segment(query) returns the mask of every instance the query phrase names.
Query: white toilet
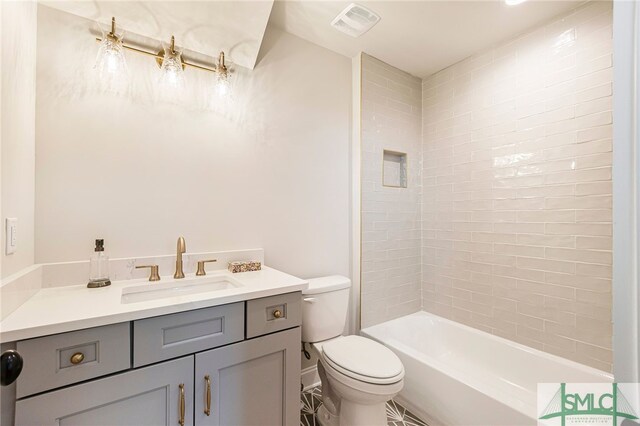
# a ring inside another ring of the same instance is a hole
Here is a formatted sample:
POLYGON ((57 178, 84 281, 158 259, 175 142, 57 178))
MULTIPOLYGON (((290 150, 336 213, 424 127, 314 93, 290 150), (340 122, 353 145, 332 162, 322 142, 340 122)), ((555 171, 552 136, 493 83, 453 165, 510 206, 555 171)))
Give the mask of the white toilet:
POLYGON ((303 292, 302 327, 302 341, 310 344, 319 356, 318 369, 322 384, 322 398, 323 404, 318 411, 317 419, 324 426, 386 426, 386 402, 394 397, 403 387, 404 368, 400 360, 390 349, 375 341, 359 336, 341 336, 347 316, 351 281, 347 278, 340 276, 329 276, 309 280, 309 288, 303 292))

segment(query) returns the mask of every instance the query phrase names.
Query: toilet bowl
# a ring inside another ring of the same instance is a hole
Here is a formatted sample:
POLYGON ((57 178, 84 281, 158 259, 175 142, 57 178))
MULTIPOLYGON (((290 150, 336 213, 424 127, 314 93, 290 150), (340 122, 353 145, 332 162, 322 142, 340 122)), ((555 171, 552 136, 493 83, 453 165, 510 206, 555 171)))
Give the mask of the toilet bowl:
POLYGON ((345 336, 318 343, 312 345, 319 358, 318 367, 322 383, 322 393, 323 405, 318 412, 318 421, 323 426, 386 426, 386 402, 399 393, 403 386, 404 370, 402 363, 392 351, 375 341, 359 336, 345 336))
POLYGON ((323 426, 386 426, 386 402, 394 397, 403 388, 404 368, 401 361, 390 349, 375 341, 359 336, 340 336, 346 320, 350 282, 346 277, 332 276, 309 280, 309 288, 303 292, 303 313, 302 330, 303 342, 309 342, 318 356, 318 370, 322 384, 322 405, 317 412, 317 420, 323 426))

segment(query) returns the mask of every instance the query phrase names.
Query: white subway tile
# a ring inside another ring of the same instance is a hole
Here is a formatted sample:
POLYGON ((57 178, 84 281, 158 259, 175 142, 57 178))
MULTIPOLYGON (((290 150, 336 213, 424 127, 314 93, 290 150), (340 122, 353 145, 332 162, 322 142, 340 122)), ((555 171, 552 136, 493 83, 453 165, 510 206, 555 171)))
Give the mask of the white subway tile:
POLYGON ((547 259, 555 259, 588 263, 611 265, 612 259, 612 255, 610 251, 602 251, 578 249, 552 248, 545 248, 545 255, 547 259))
POLYGON ((612 250, 612 237, 596 237, 576 236, 576 248, 581 249, 611 250, 612 250))
POLYGON ((612 236, 612 228, 611 224, 582 224, 560 223, 547 223, 545 229, 547 234, 552 235, 573 235, 596 236, 612 236))
POLYGON ((479 329, 605 370, 611 370, 611 246, 612 76, 611 3, 593 1, 514 40, 464 60, 422 81, 366 55, 363 59, 363 178, 363 325, 378 323, 422 308, 479 329), (409 189, 380 189, 382 149, 394 149, 409 153, 409 189))

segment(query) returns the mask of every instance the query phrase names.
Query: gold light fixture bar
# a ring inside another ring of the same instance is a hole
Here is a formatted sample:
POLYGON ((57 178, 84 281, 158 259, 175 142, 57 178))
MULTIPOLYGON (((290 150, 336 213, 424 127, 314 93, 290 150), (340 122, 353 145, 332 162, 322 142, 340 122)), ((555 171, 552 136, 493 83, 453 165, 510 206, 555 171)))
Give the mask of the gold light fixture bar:
MULTIPOLYGON (((150 56, 155 58, 161 63, 164 58, 163 54, 150 52, 148 51, 131 46, 129 46, 123 43, 122 46, 126 49, 138 53, 150 56)), ((191 67, 205 71, 216 73, 218 72, 217 67, 214 66, 213 68, 195 64, 183 60, 183 66, 187 66, 191 67)), ((102 42, 102 38, 96 38, 96 42, 102 42)), ((225 55, 221 52, 222 57, 225 55)))

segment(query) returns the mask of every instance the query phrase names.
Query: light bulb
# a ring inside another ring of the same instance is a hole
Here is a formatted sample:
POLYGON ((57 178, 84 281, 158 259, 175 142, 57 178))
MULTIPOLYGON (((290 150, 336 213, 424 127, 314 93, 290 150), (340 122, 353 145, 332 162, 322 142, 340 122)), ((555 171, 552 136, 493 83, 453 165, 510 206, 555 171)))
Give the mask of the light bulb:
POLYGON ((230 84, 230 71, 225 63, 225 56, 224 52, 220 52, 216 69, 217 76, 216 81, 216 89, 218 97, 223 98, 227 98, 229 95, 231 89, 230 84))
POLYGON ((229 78, 227 74, 219 74, 217 79, 216 88, 217 92, 220 97, 225 97, 229 94, 230 90, 230 83, 229 78))
POLYGON ((128 70, 124 53, 123 41, 122 36, 115 33, 115 19, 112 19, 112 23, 111 32, 106 33, 103 29, 102 39, 99 48, 94 68, 97 72, 100 83, 107 89, 121 89, 126 82, 128 74, 128 70))
POLYGON ((183 66, 181 54, 181 50, 176 49, 174 39, 173 37, 170 45, 163 45, 164 51, 160 73, 159 80, 161 99, 171 102, 182 96, 185 84, 183 66))
POLYGON ((126 73, 127 69, 126 61, 124 55, 121 39, 111 37, 107 35, 101 43, 96 61, 94 67, 98 72, 101 77, 106 79, 115 78, 122 76, 126 73))
POLYGON ((173 59, 169 59, 165 56, 161 70, 161 80, 164 86, 172 88, 178 88, 184 86, 184 78, 183 73, 182 64, 173 59))
POLYGON ((182 67, 182 63, 180 59, 180 55, 165 54, 162 65, 160 78, 163 85, 164 86, 172 88, 178 88, 184 86, 184 72, 182 67))

